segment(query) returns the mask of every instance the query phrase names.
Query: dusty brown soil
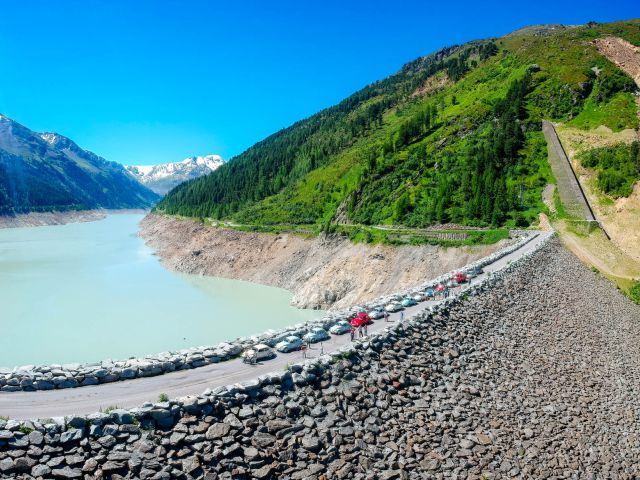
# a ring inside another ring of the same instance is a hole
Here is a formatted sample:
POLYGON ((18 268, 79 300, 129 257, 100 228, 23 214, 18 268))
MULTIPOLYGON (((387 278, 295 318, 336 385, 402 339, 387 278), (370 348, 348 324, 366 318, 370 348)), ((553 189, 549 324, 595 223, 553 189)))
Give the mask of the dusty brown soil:
POLYGON ((539 215, 539 229, 545 231, 551 231, 554 229, 553 228, 549 219, 547 215, 546 214, 541 212, 539 215))
POLYGON ((600 230, 595 230, 589 235, 577 235, 562 221, 558 221, 554 226, 565 246, 577 257, 586 264, 597 268, 601 273, 614 280, 619 279, 630 281, 640 277, 640 262, 628 255, 615 244, 609 241, 600 230))
POLYGON ((207 226, 191 221, 156 215, 148 215, 142 220, 140 234, 157 253, 166 267, 176 271, 245 280, 287 289, 294 293, 292 304, 302 308, 340 308, 368 300, 412 286, 485 256, 503 247, 506 241, 491 245, 456 248, 444 248, 430 245, 394 247, 379 245, 354 244, 342 237, 318 237, 310 240, 291 234, 271 234, 247 232, 207 226))
POLYGON ((622 38, 614 37, 604 37, 596 40, 596 46, 601 54, 602 54, 633 78, 640 85, 640 48, 633 45, 622 38))
POLYGON ((565 149, 570 148, 571 152, 571 156, 590 149, 614 146, 623 143, 628 144, 638 140, 638 131, 631 129, 626 129, 619 132, 614 132, 609 128, 603 125, 591 130, 584 130, 559 124, 555 127, 565 149))
POLYGON ((413 92, 411 96, 414 97, 427 95, 433 92, 440 90, 450 83, 449 76, 445 73, 438 73, 428 78, 413 92))
POLYGON ((624 143, 629 143, 638 139, 637 132, 630 129, 615 133, 603 126, 596 129, 588 131, 562 126, 557 129, 558 133, 586 195, 596 215, 609 235, 614 244, 635 261, 640 261, 640 183, 636 183, 632 194, 628 197, 614 200, 600 192, 595 185, 596 175, 594 171, 583 167, 577 157, 581 152, 592 149, 624 143))
POLYGON ((552 213, 556 213, 556 208, 554 202, 554 194, 556 187, 554 184, 547 184, 543 190, 542 197, 543 201, 547 207, 552 213))

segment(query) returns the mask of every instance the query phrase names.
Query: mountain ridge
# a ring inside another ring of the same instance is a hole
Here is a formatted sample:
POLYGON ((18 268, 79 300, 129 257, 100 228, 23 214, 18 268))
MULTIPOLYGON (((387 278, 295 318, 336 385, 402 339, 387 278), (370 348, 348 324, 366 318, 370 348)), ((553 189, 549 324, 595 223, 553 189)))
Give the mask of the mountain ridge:
POLYGON ((70 139, 57 133, 37 133, 4 115, 0 115, 0 215, 14 215, 19 213, 98 209, 149 208, 154 205, 158 198, 156 194, 140 184, 118 163, 109 161, 89 151, 83 149, 70 139))
POLYGON ((221 156, 213 154, 214 155, 196 156, 189 157, 179 162, 166 163, 154 165, 130 165, 125 167, 128 172, 135 176, 138 181, 160 195, 164 195, 180 183, 208 174, 220 167, 225 163, 221 156))

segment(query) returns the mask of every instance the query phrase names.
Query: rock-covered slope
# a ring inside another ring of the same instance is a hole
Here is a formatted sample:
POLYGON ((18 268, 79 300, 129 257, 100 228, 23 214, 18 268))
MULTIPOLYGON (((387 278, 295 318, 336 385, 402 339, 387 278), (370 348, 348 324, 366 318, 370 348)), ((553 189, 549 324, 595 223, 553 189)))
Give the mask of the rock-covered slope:
POLYGON ((323 236, 307 239, 291 234, 276 235, 210 227, 188 220, 182 220, 167 216, 149 214, 140 224, 140 234, 157 253, 166 267, 180 272, 246 280, 287 289, 294 293, 292 304, 302 308, 337 308, 346 307, 418 284, 425 278, 432 278, 483 257, 500 249, 505 243, 456 248, 444 248, 430 245, 393 247, 381 245, 354 244, 350 240, 340 237, 331 238, 323 236))
POLYGON ((165 195, 172 189, 181 183, 210 173, 224 164, 224 160, 218 155, 208 155, 204 156, 196 156, 185 159, 179 162, 144 166, 127 166, 124 167, 144 185, 159 195, 165 195))
POLYGON ((10 215, 35 211, 54 211, 94 209, 145 208, 151 207, 159 197, 134 179, 120 164, 108 161, 88 151, 82 149, 68 138, 54 133, 36 133, 5 116, 0 115, 0 215, 10 215))
POLYGON ((640 451, 637 392, 640 387, 640 309, 553 241, 486 291, 410 327, 400 329, 385 340, 366 343, 353 354, 293 375, 280 372, 258 383, 208 393, 209 402, 194 398, 142 407, 139 412, 155 420, 137 425, 127 411, 95 414, 87 426, 84 418, 65 418, 65 424, 25 424, 0 420, 0 478, 14 478, 22 472, 36 477, 89 478, 207 478, 349 479, 514 478, 635 478, 640 451))

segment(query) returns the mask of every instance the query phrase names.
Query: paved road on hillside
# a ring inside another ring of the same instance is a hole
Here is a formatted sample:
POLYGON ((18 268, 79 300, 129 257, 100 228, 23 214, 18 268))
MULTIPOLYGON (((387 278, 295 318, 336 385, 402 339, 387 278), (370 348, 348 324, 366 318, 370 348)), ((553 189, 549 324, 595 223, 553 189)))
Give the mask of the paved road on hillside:
MULTIPOLYGON (((90 414, 109 407, 132 408, 148 401, 155 402, 161 393, 165 393, 171 398, 201 394, 205 389, 251 380, 260 375, 272 372, 282 371, 286 364, 303 361, 302 352, 294 352, 287 354, 278 354, 276 358, 257 365, 247 365, 238 359, 189 370, 177 371, 154 377, 142 378, 93 386, 88 386, 71 389, 29 392, 0 392, 0 416, 7 416, 14 419, 31 419, 90 414)), ((550 233, 540 232, 535 238, 519 249, 484 268, 485 273, 475 281, 501 268, 535 248, 550 233)), ((321 344, 325 353, 333 352, 350 341, 348 334, 340 336, 332 336, 330 340, 321 344)), ((431 300, 403 310, 406 319, 440 302, 431 300)), ((382 330, 393 322, 400 321, 400 312, 391 315, 389 324, 383 320, 378 320, 368 327, 370 333, 382 330)), ((315 344, 306 357, 318 356, 321 352, 320 344, 315 344)), ((454 296, 464 291, 464 287, 455 289, 454 296)))

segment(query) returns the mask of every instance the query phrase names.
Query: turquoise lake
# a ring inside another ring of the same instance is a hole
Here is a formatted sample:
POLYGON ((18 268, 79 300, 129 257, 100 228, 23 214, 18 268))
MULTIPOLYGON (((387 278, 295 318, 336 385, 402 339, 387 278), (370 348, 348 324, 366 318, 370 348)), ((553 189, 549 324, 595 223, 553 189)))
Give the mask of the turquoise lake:
POLYGON ((289 305, 291 294, 285 290, 240 281, 172 273, 165 269, 137 233, 142 215, 109 215, 105 220, 54 226, 8 229, 0 229, 0 366, 9 367, 31 364, 90 362, 106 359, 120 359, 203 345, 208 345, 289 325, 320 316, 323 312, 297 309, 289 305))

